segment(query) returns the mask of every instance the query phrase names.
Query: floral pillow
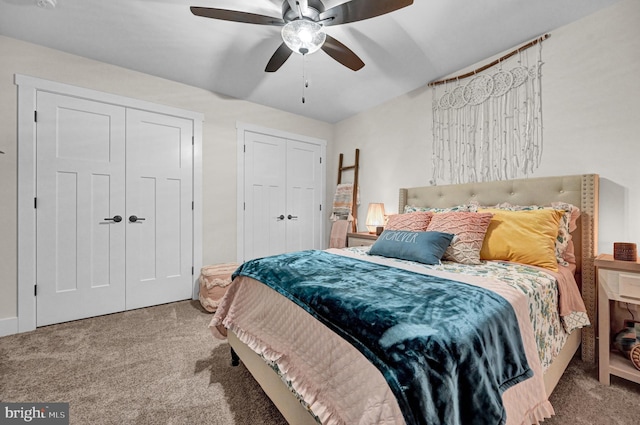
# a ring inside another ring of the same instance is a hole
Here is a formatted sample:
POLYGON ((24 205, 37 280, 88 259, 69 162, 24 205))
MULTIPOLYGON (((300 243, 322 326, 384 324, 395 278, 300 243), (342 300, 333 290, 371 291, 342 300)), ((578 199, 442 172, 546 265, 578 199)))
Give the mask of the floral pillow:
POLYGON ((426 231, 433 214, 432 212, 418 211, 406 214, 394 214, 389 216, 384 230, 420 231, 426 231))
POLYGON ((454 234, 454 238, 445 253, 443 259, 464 264, 480 264, 480 253, 486 233, 493 215, 492 213, 481 213, 457 211, 434 214, 427 229, 429 231, 436 231, 454 234))
POLYGON ((449 212, 477 212, 479 206, 468 204, 462 204, 464 205, 453 206, 455 207, 443 208, 419 207, 410 205, 406 205, 403 212, 407 213, 419 211, 426 212, 438 213, 449 212))

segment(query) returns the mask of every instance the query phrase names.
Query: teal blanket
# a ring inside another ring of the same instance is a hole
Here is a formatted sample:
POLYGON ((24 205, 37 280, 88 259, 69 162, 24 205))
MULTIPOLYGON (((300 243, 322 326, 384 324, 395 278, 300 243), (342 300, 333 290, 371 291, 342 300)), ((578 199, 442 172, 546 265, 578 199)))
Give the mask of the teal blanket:
POLYGON ((468 284, 412 272, 320 251, 303 251, 248 261, 233 274, 251 277, 267 285, 297 304, 349 342, 367 357, 382 373, 396 397, 407 424, 449 425, 462 424, 503 424, 506 420, 501 395, 507 388, 532 376, 526 358, 515 312, 506 300, 494 292, 468 284))

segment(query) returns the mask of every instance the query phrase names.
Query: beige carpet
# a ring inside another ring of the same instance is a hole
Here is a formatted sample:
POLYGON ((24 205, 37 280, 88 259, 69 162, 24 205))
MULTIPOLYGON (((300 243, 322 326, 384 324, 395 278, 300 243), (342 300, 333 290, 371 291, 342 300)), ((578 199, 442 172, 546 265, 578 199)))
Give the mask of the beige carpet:
MULTIPOLYGON (((202 310, 197 302, 185 301, 176 303, 40 328, 33 332, 0 338, 0 400, 6 402, 70 402, 71 424, 227 424, 276 425, 286 423, 243 366, 231 367, 228 345, 212 338, 207 328, 211 315, 202 310)), ((630 425, 640 423, 640 385, 613 377, 611 387, 601 386, 597 380, 597 369, 574 359, 550 400, 558 415, 543 424, 567 424, 630 425)))

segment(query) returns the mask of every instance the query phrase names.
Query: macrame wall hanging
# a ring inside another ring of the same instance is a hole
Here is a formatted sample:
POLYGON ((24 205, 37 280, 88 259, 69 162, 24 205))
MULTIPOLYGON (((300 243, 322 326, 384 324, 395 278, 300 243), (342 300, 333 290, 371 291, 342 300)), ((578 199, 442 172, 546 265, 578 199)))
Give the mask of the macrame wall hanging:
POLYGON ((470 182, 502 180, 529 176, 540 164, 543 148, 541 94, 541 41, 549 37, 548 33, 491 63, 467 74, 430 83, 433 90, 433 120, 432 185, 447 181, 453 184, 470 182), (537 44, 537 49, 528 49, 537 44))

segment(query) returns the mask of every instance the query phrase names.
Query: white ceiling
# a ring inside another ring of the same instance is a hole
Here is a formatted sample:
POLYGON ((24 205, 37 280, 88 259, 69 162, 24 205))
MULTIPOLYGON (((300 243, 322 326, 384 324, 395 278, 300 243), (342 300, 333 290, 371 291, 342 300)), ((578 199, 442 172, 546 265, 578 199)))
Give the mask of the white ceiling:
MULTIPOLYGON (((188 6, 214 7, 281 17, 282 0, 58 0, 55 8, 36 7, 37 0, 0 0, 0 34, 206 89, 210 91, 333 123, 424 85, 434 80, 528 41, 612 4, 619 0, 414 0, 414 4, 386 15, 359 22, 327 27, 326 32, 353 50, 367 65, 356 73, 341 65, 322 51, 306 56, 304 66, 309 86, 305 91, 306 102, 302 104, 303 84, 303 57, 294 53, 276 73, 264 73, 265 65, 281 42, 280 27, 222 21, 194 16, 188 6)), ((345 0, 324 0, 327 9, 345 0)))

